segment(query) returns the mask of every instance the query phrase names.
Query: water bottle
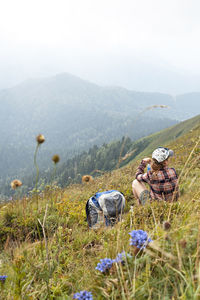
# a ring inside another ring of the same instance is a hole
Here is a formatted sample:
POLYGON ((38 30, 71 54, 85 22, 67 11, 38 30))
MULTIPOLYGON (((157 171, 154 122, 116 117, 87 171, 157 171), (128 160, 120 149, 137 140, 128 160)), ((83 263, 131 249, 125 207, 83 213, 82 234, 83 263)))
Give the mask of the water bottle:
POLYGON ((151 165, 149 163, 147 166, 147 171, 150 171, 151 169, 151 165))

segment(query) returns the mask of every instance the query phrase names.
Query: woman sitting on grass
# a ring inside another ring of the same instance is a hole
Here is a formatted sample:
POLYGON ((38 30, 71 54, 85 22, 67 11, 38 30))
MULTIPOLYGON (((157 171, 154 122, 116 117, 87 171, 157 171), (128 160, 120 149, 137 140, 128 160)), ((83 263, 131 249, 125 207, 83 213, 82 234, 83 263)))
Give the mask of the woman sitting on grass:
POLYGON ((164 200, 169 202, 174 201, 178 199, 178 178, 176 172, 174 168, 169 168, 168 166, 170 157, 173 156, 173 151, 167 148, 160 147, 153 151, 152 155, 152 159, 150 158, 144 158, 138 168, 136 174, 136 179, 133 181, 132 186, 134 196, 135 196, 140 204, 144 205, 147 200, 164 200), (144 173, 144 170, 147 164, 151 164, 151 169, 144 173), (150 193, 147 189, 144 183, 147 183, 150 187, 150 193))

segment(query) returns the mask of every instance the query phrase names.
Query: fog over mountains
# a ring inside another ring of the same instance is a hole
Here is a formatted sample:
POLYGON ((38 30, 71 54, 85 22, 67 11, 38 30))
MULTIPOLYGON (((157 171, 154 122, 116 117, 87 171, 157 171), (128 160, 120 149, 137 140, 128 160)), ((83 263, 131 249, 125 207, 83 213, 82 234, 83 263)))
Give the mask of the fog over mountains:
POLYGON ((52 59, 45 57, 38 61, 38 60, 31 62, 30 60, 30 66, 25 63, 23 68, 19 65, 14 68, 5 61, 0 61, 1 65, 0 80, 0 89, 8 88, 18 84, 28 78, 34 77, 37 78, 50 77, 54 74, 60 73, 64 70, 68 70, 84 79, 95 83, 102 86, 121 86, 131 90, 143 92, 156 92, 165 93, 173 95, 194 92, 200 92, 200 75, 197 73, 188 72, 184 70, 178 69, 172 66, 168 66, 164 61, 160 60, 145 61, 140 58, 133 58, 127 54, 119 58, 112 55, 104 61, 99 61, 93 58, 79 58, 81 61, 65 66, 65 59, 54 62, 52 59), (39 70, 35 67, 39 65, 39 70), (49 68, 45 68, 48 64, 49 68))
POLYGON ((157 60, 147 61, 146 62, 140 59, 136 60, 131 57, 124 56, 117 59, 111 57, 109 61, 101 67, 95 65, 95 70, 89 69, 85 75, 84 71, 78 70, 75 72, 82 75, 80 77, 88 79, 92 78, 92 81, 97 83, 101 85, 109 85, 122 86, 125 88, 136 91, 145 92, 156 92, 165 93, 173 95, 194 92, 200 92, 200 75, 197 73, 188 72, 184 70, 179 69, 169 65, 168 66, 166 62, 157 60))
POLYGON ((160 130, 174 124, 179 121, 192 117, 200 112, 200 93, 196 93, 186 94, 175 97, 166 94, 156 93, 146 93, 131 91, 124 88, 116 87, 102 87, 69 74, 64 73, 49 78, 28 80, 10 89, 5 89, 0 91, 0 128, 1 134, 0 153, 2 160, 0 170, 3 181, 6 176, 15 176, 18 174, 25 173, 33 167, 33 156, 36 143, 34 137, 40 133, 45 135, 46 141, 39 152, 40 162, 41 168, 45 167, 50 163, 51 155, 58 153, 61 157, 61 161, 66 159, 83 150, 88 149, 95 144, 100 145, 105 142, 120 138, 124 135, 128 135, 134 140, 160 130), (161 105, 168 105, 168 108, 162 108, 146 109, 154 105, 161 105))

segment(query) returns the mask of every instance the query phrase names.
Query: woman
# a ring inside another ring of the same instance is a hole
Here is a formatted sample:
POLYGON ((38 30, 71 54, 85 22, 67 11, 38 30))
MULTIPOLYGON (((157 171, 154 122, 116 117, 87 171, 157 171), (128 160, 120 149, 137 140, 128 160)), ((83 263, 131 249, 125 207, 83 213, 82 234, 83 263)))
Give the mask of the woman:
POLYGON ((138 200, 139 204, 144 205, 148 199, 158 200, 173 201, 178 199, 178 178, 176 172, 174 168, 169 168, 168 166, 170 157, 173 156, 173 151, 167 148, 160 147, 153 151, 152 155, 152 159, 150 158, 144 158, 138 168, 136 174, 136 179, 132 182, 133 193, 138 200), (144 173, 144 170, 147 164, 151 164, 151 170, 147 171, 147 173, 144 173), (144 183, 147 183, 150 187, 150 193, 147 189, 144 183))

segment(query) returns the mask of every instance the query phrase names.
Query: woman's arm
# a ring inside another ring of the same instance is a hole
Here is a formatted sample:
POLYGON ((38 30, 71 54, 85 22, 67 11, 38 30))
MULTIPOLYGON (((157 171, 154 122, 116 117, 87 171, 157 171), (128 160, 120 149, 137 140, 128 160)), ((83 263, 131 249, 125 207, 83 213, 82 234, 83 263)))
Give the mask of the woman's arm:
POLYGON ((136 172, 136 179, 141 182, 142 181, 148 183, 149 183, 149 181, 148 174, 143 172, 145 171, 144 170, 147 164, 151 162, 151 159, 149 158, 144 158, 141 162, 136 172))

